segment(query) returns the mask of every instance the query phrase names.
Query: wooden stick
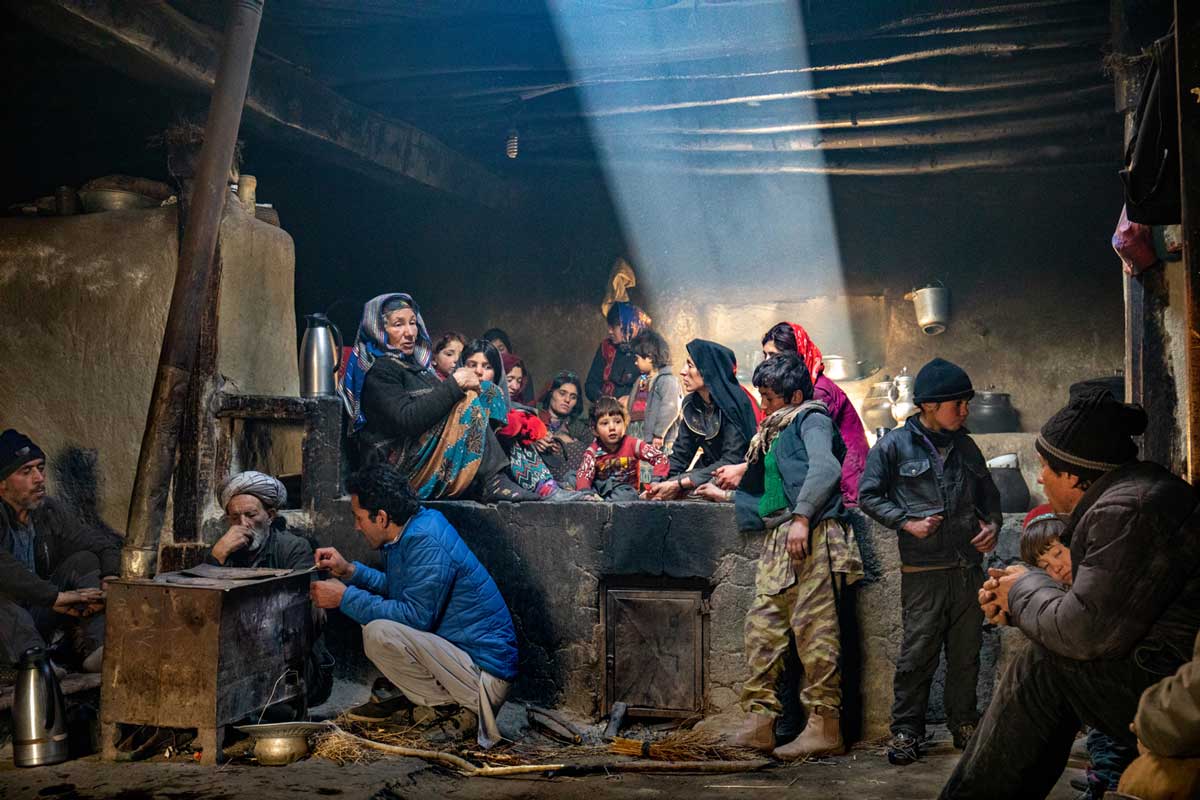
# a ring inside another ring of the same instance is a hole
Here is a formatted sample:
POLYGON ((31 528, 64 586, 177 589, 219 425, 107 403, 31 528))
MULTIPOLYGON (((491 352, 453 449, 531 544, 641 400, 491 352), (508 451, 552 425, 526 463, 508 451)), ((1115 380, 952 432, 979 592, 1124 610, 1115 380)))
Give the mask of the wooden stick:
POLYGON ((644 760, 583 765, 568 765, 559 770, 560 775, 581 775, 608 772, 650 773, 659 772, 729 773, 752 772, 763 768, 773 763, 766 759, 750 761, 714 761, 704 762, 654 761, 644 760))
POLYGON ((436 762, 452 767, 468 777, 504 776, 508 775, 558 771, 564 768, 564 764, 503 766, 499 767, 479 767, 455 755, 431 750, 418 749, 380 743, 348 732, 334 724, 330 724, 330 730, 336 735, 343 735, 366 747, 390 754, 436 762))

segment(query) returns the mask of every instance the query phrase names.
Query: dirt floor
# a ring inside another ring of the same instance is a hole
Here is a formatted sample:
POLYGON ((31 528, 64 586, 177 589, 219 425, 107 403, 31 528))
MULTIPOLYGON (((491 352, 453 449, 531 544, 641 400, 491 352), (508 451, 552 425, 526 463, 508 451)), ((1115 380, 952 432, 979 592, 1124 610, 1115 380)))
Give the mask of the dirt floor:
MULTIPOLYGON (((260 766, 247 756, 214 768, 191 763, 186 755, 134 763, 112 764, 93 756, 50 767, 19 769, 12 766, 11 742, 0 748, 0 800, 213 800, 338 797, 347 800, 413 800, 445 797, 466 800, 515 800, 527 798, 608 800, 618 798, 687 798, 691 800, 733 800, 760 797, 765 789, 780 796, 817 798, 821 800, 934 799, 959 758, 944 726, 932 727, 933 739, 922 762, 903 768, 889 766, 881 747, 861 744, 846 755, 794 765, 774 765, 756 772, 728 774, 616 774, 579 777, 546 777, 468 778, 417 759, 386 756, 374 762, 341 766, 314 756, 284 767, 260 766)), ((563 750, 530 730, 520 703, 507 703, 498 718, 502 732, 516 741, 551 747, 548 757, 576 751, 563 750)), ((313 710, 314 719, 329 718, 368 697, 365 685, 338 680, 327 704, 313 710)), ((1069 768, 1050 797, 1054 800, 1074 800, 1078 794, 1067 781, 1084 773, 1069 768)), ((636 738, 656 738, 652 730, 635 726, 620 735, 636 738)), ((705 722, 720 731, 735 721, 714 716, 705 722)), ((598 742, 601 725, 584 726, 598 742)), ((591 755, 582 761, 608 760, 608 755, 591 755)), ((1021 797, 1020 787, 1013 786, 1011 797, 1021 797)))
MULTIPOLYGON (((891 767, 879 750, 859 747, 846 756, 789 766, 779 766, 753 773, 722 775, 625 775, 543 778, 463 778, 415 759, 389 758, 368 764, 343 766, 311 758, 282 768, 233 763, 211 769, 188 763, 151 762, 123 765, 102 762, 92 757, 53 767, 16 770, 8 758, 0 768, 0 797, 16 799, 45 798, 52 800, 184 800, 250 798, 257 800, 303 797, 368 798, 390 800, 443 797, 496 800, 524 798, 665 798, 686 797, 690 800, 732 800, 760 797, 765 789, 786 796, 829 799, 934 798, 959 757, 946 741, 939 741, 921 763, 902 768, 891 767)), ((1079 794, 1068 786, 1068 778, 1083 774, 1069 769, 1051 795, 1054 800, 1070 800, 1079 794)), ((1019 787, 1013 787, 1012 797, 1020 797, 1019 787)))

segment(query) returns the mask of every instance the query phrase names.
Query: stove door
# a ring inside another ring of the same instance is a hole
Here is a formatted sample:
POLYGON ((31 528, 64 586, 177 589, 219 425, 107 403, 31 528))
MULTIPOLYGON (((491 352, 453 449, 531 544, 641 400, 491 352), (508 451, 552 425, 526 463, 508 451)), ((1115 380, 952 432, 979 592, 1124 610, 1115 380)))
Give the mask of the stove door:
POLYGON ((604 598, 606 666, 605 707, 609 711, 617 701, 628 703, 628 714, 651 717, 690 717, 702 711, 704 702, 704 606, 701 591, 639 589, 607 589, 604 598))

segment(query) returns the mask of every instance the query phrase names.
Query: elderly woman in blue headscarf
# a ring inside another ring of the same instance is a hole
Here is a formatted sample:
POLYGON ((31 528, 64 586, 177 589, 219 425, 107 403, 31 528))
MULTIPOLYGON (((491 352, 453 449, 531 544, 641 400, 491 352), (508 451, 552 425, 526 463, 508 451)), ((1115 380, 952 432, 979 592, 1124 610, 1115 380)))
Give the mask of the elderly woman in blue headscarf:
POLYGON ((415 492, 423 499, 453 498, 471 493, 483 499, 534 499, 506 477, 508 461, 492 430, 492 424, 503 424, 508 410, 504 392, 492 382, 481 382, 473 370, 458 368, 443 382, 432 369, 432 344, 417 304, 408 294, 391 293, 378 296, 366 303, 353 352, 340 390, 353 423, 352 438, 356 441, 363 464, 383 461, 396 465, 407 474, 415 492))

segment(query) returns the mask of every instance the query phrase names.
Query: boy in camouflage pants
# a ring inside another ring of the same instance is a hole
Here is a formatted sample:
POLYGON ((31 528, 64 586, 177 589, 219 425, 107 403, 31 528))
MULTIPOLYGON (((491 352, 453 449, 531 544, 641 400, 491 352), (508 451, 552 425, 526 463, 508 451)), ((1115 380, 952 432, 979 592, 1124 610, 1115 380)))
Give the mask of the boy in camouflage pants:
POLYGON ((748 449, 746 473, 734 498, 740 530, 766 530, 756 577, 756 597, 746 620, 745 637, 750 676, 743 686, 742 705, 748 720, 734 741, 786 760, 844 751, 840 725, 841 685, 836 580, 845 585, 862 578, 862 563, 852 531, 846 523, 839 485, 845 447, 823 403, 813 400, 808 368, 796 353, 779 354, 760 364, 753 376, 766 417, 748 449), (775 748, 774 721, 783 709, 774 689, 790 644, 793 635, 806 680, 799 697, 808 717, 806 727, 792 743, 775 748))

